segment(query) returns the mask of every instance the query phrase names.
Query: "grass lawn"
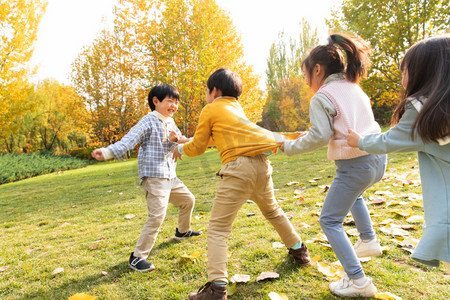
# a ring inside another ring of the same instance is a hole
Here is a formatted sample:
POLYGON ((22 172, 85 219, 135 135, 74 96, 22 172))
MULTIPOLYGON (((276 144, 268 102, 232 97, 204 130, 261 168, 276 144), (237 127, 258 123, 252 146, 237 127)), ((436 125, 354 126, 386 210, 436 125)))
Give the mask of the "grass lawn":
MULTIPOLYGON (((137 177, 137 160, 101 163, 80 169, 45 175, 0 186, 0 299, 66 299, 78 293, 95 296, 99 299, 185 299, 188 293, 196 290, 206 282, 206 231, 212 202, 219 179, 214 176, 221 165, 217 151, 211 150, 202 156, 195 158, 185 158, 178 166, 178 175, 197 197, 192 220, 192 228, 205 230, 204 236, 180 242, 172 240, 177 222, 177 210, 170 205, 159 236, 149 259, 157 268, 148 274, 131 271, 127 264, 129 254, 134 248, 147 214, 143 191, 137 177), (199 252, 198 258, 194 261, 180 257, 199 252), (51 274, 58 268, 63 268, 63 272, 51 274)), ((382 256, 363 263, 365 273, 373 278, 379 292, 389 292, 404 299, 450 299, 450 280, 443 267, 431 268, 411 260, 410 254, 397 245, 404 238, 420 238, 423 220, 409 224, 406 220, 410 215, 423 216, 421 201, 414 198, 416 194, 421 196, 421 187, 416 184, 419 178, 416 154, 390 154, 386 179, 365 192, 365 197, 386 202, 376 205, 368 202, 378 236, 386 250, 382 256), (399 229, 391 225, 413 225, 403 227, 408 236, 395 236, 399 229)), ((327 290, 329 282, 321 267, 297 268, 290 259, 285 248, 273 248, 273 242, 282 242, 275 231, 263 217, 255 204, 246 203, 238 215, 229 239, 229 276, 236 274, 248 274, 251 278, 250 282, 237 285, 231 299, 269 299, 269 292, 284 294, 290 299, 338 299, 327 290), (257 275, 267 271, 277 272, 281 276, 277 280, 256 282, 257 275)), ((327 149, 323 148, 311 154, 290 158, 281 153, 271 157, 274 170, 273 177, 276 195, 284 211, 294 216, 291 220, 310 250, 311 256, 316 256, 322 267, 331 266, 337 259, 331 249, 319 243, 322 232, 317 218, 326 193, 324 186, 330 184, 335 172, 334 162, 325 160, 327 149), (300 184, 285 185, 294 181, 300 184), (303 200, 294 197, 299 193, 303 200)), ((345 225, 353 242, 358 238, 352 235, 353 225, 345 225)))

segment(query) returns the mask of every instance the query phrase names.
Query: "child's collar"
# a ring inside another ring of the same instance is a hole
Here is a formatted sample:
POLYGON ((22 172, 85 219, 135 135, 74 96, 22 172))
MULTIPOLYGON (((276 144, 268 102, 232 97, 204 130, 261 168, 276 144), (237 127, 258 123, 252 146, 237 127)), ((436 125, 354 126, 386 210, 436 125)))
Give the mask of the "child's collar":
POLYGON ((238 100, 234 97, 228 96, 222 96, 215 98, 212 103, 213 103, 218 100, 223 99, 238 100))
POLYGON ((155 110, 149 113, 152 114, 159 118, 161 121, 165 122, 169 119, 171 118, 169 117, 167 117, 158 112, 158 111, 155 110))

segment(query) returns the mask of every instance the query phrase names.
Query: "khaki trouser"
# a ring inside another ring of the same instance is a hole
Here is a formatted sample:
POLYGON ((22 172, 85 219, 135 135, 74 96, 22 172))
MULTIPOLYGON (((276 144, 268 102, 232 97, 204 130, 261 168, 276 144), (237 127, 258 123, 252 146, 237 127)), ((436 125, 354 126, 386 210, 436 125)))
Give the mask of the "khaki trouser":
POLYGON ((176 177, 171 179, 157 178, 146 177, 142 183, 143 187, 146 192, 146 197, 148 216, 136 245, 134 252, 135 257, 146 259, 154 245, 157 235, 164 220, 169 202, 179 208, 178 221, 178 226, 179 232, 183 233, 190 230, 190 225, 192 212, 195 202, 195 198, 181 180, 176 177))
POLYGON ((213 203, 209 225, 207 242, 208 246, 208 280, 227 282, 227 240, 232 228, 232 224, 241 206, 249 199, 253 200, 258 206, 263 215, 272 225, 276 230, 287 247, 291 247, 301 240, 287 217, 276 201, 273 190, 273 184, 271 176, 272 172, 272 168, 269 161, 265 155, 259 155, 254 157, 246 157, 242 156, 224 165, 218 173, 221 178, 221 180, 213 203))

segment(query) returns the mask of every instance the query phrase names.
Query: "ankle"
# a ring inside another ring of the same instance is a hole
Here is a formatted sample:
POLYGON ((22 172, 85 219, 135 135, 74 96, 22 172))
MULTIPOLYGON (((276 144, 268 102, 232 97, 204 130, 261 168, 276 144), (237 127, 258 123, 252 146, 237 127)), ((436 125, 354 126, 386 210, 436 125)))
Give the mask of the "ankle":
POLYGON ((358 286, 361 287, 365 285, 369 279, 365 276, 362 277, 357 279, 353 279, 353 283, 358 286))

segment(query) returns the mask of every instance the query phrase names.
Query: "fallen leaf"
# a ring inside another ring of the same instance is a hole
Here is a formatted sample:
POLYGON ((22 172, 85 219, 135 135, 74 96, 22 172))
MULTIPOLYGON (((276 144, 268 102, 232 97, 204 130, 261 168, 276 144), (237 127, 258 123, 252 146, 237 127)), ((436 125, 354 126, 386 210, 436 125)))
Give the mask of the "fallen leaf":
POLYGON ((285 184, 287 186, 297 185, 300 183, 297 181, 293 181, 285 184))
POLYGON ((98 248, 99 247, 101 246, 98 244, 93 244, 95 245, 91 245, 88 247, 90 250, 94 250, 98 248))
POLYGON ((291 211, 285 213, 286 215, 289 220, 293 218, 294 217, 294 213, 291 211))
POLYGON ((393 210, 395 211, 391 211, 397 214, 406 218, 410 217, 414 212, 411 210, 393 210))
POLYGON ((286 246, 282 243, 278 242, 274 242, 272 245, 273 248, 283 248, 286 246))
POLYGON ((401 204, 397 201, 390 201, 388 202, 387 203, 386 208, 390 207, 388 206, 393 206, 401 204))
POLYGON ((104 271, 102 271, 101 274, 103 276, 107 276, 108 274, 108 272, 104 271))
POLYGON ((303 205, 305 203, 305 199, 304 198, 300 196, 299 196, 297 199, 294 195, 294 199, 296 198, 297 200, 296 204, 299 205, 303 205))
POLYGON ((376 299, 389 300, 402 300, 402 298, 395 295, 389 292, 383 292, 381 293, 377 293, 374 298, 376 299))
POLYGON ((195 261, 198 257, 199 255, 200 257, 200 252, 198 251, 196 251, 190 254, 191 255, 187 255, 185 254, 181 255, 181 258, 186 259, 193 261, 195 261))
POLYGON ((132 214, 127 214, 127 216, 126 214, 124 218, 127 219, 132 219, 136 217, 136 215, 132 214))
POLYGON ((234 283, 246 283, 250 281, 250 275, 242 274, 234 274, 230 279, 231 282, 234 283))
POLYGON ((355 228, 351 228, 353 229, 346 230, 346 233, 350 236, 359 236, 359 233, 357 229, 355 228))
POLYGON ((246 215, 248 216, 246 217, 255 216, 255 213, 247 213, 246 215))
POLYGON ((299 224, 298 223, 298 227, 303 228, 307 228, 311 227, 311 226, 303 222, 299 224))
POLYGON ((283 294, 279 294, 274 292, 270 292, 268 295, 269 299, 272 300, 287 300, 289 299, 287 295, 283 294))
POLYGON ((69 296, 69 300, 93 300, 97 298, 96 296, 92 296, 82 293, 78 293, 74 295, 70 297, 69 296))
POLYGON ((270 279, 275 279, 279 278, 279 274, 275 272, 262 272, 257 278, 256 280, 257 282, 270 279))
POLYGON ((1 266, 0 268, 0 272, 2 272, 6 271, 9 267, 10 266, 1 266))
POLYGON ((380 230, 381 231, 386 234, 388 235, 397 236, 408 236, 409 234, 410 233, 402 229, 391 225, 390 227, 381 227, 380 230))
POLYGON ((372 197, 368 198, 370 199, 372 204, 376 205, 380 205, 381 204, 386 203, 386 200, 382 198, 378 197, 372 197))
POLYGON ((391 196, 391 197, 395 195, 391 192, 389 191, 377 191, 376 190, 375 195, 382 195, 391 196))
POLYGON ((406 222, 411 223, 420 223, 424 221, 424 217, 423 216, 413 215, 406 219, 406 222))
POLYGON ((236 289, 236 283, 233 283, 227 286, 227 295, 230 296, 234 294, 236 289))
POLYGON ((393 220, 391 219, 386 219, 378 223, 378 225, 387 225, 393 223, 393 220))
POLYGON ((54 275, 58 274, 64 271, 64 268, 63 268, 59 267, 61 268, 57 268, 50 274, 54 275))
POLYGON ((327 243, 328 241, 325 235, 321 233, 318 233, 313 239, 313 241, 318 242, 323 242, 327 243))

